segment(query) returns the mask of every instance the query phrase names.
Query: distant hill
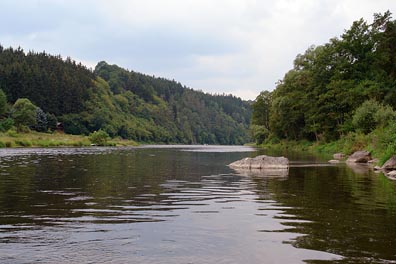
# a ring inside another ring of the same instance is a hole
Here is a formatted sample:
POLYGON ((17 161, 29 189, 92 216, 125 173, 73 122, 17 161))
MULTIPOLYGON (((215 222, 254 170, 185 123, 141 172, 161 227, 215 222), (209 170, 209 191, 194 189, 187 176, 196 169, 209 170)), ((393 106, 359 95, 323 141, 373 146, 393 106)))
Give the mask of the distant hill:
POLYGON ((250 122, 251 110, 250 103, 231 95, 213 95, 194 90, 186 87, 177 82, 129 71, 114 65, 110 65, 105 62, 98 63, 93 72, 69 58, 64 60, 59 56, 55 56, 44 53, 24 52, 21 48, 15 49, 11 48, 5 49, 0 46, 0 88, 6 93, 8 101, 12 104, 19 98, 27 98, 47 113, 53 114, 64 124, 65 132, 73 134, 86 134, 100 129, 104 130, 111 136, 118 136, 143 142, 202 144, 243 144, 250 140, 248 129, 250 122))

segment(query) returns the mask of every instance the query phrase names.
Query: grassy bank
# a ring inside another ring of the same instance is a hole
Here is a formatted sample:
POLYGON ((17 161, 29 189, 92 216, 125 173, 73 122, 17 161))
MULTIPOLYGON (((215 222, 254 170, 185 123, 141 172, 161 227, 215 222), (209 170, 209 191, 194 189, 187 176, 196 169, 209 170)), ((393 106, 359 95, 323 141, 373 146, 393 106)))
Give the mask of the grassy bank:
POLYGON ((258 146, 269 149, 277 149, 295 151, 306 151, 314 153, 330 155, 337 153, 342 153, 349 155, 358 150, 366 150, 371 152, 373 157, 379 160, 379 164, 381 165, 393 155, 396 154, 396 124, 383 128, 379 128, 368 134, 356 132, 350 133, 343 136, 338 140, 330 142, 319 142, 301 141, 279 140, 270 140, 258 146))
MULTIPOLYGON (((72 135, 61 133, 41 133, 37 132, 21 133, 17 133, 14 131, 9 131, 6 133, 0 133, 0 148, 15 147, 74 147, 91 146, 92 142, 88 136, 76 135, 72 135)), ((118 138, 113 139, 109 139, 104 145, 109 146, 134 146, 138 145, 135 141, 129 140, 125 140, 118 138)))

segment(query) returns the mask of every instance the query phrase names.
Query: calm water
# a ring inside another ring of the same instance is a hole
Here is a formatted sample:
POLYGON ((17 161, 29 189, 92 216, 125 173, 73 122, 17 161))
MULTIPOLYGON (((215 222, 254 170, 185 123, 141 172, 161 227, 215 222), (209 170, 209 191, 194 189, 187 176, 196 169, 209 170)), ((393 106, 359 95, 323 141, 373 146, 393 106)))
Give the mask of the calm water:
POLYGON ((363 167, 350 168, 345 165, 328 165, 324 160, 298 155, 287 155, 293 164, 287 173, 266 175, 234 171, 225 165, 243 157, 263 154, 247 147, 181 146, 177 147, 154 146, 149 147, 114 149, 109 148, 69 149, 0 149, 0 263, 217 263, 396 263, 396 183, 363 167))

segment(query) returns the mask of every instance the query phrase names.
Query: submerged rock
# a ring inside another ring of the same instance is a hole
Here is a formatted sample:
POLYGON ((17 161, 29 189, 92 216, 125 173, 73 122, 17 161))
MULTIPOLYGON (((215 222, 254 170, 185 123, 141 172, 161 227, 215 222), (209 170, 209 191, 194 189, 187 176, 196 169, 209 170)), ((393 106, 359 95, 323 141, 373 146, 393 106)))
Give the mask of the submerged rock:
POLYGON ((386 171, 396 170, 396 157, 393 155, 389 160, 385 162, 381 168, 382 169, 386 171))
POLYGON ((358 163, 348 162, 346 163, 349 168, 352 169, 353 172, 357 174, 367 174, 369 171, 370 170, 370 166, 366 163, 358 163))
POLYGON ((351 155, 347 160, 347 162, 352 163, 366 163, 372 159, 370 152, 366 151, 357 151, 351 155))
POLYGON ((246 169, 234 168, 236 167, 232 168, 239 174, 243 176, 256 177, 272 178, 281 179, 287 178, 289 174, 289 169, 288 167, 284 168, 279 168, 273 169, 274 168, 259 169, 246 169))
POLYGON ((327 161, 332 164, 336 164, 341 162, 339 161, 341 160, 335 159, 327 161))
POLYGON ((283 169, 288 168, 289 164, 289 160, 287 158, 283 157, 274 157, 263 155, 261 155, 254 158, 245 158, 241 160, 236 161, 228 165, 232 168, 237 169, 260 170, 267 169, 283 169))

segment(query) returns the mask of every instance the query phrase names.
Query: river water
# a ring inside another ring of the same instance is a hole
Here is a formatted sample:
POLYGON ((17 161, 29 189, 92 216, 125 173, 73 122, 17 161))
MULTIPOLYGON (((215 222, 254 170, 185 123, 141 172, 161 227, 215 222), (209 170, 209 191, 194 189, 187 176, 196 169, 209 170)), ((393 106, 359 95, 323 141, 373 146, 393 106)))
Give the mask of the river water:
POLYGON ((241 158, 266 153, 249 147, 203 146, 144 146, 131 148, 0 149, 0 263, 170 263, 174 264, 199 263, 242 263, 246 264, 265 263, 396 263, 396 182, 363 167, 349 167, 345 164, 331 165, 323 159, 298 154, 284 153, 292 162, 289 171, 271 174, 236 172, 225 165, 241 158))

